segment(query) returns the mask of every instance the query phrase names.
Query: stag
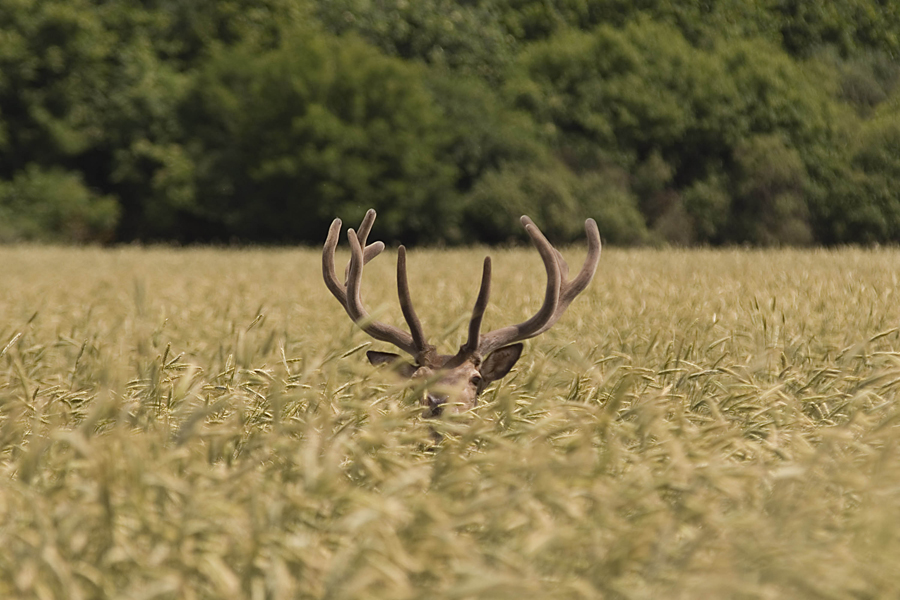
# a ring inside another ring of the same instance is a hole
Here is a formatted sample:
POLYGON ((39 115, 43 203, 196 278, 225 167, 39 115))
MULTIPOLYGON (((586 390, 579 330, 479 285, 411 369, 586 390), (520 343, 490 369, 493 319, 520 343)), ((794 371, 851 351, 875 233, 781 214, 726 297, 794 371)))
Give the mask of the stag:
POLYGON ((485 257, 480 288, 469 323, 467 340, 454 355, 438 354, 435 347, 428 342, 410 296, 406 263, 406 248, 401 245, 398 250, 397 277, 400 307, 410 332, 370 318, 361 298, 361 279, 364 265, 385 250, 382 242, 366 243, 376 217, 375 210, 369 209, 358 230, 348 229, 351 256, 345 272, 345 283, 341 284, 335 272, 334 256, 342 225, 340 218, 332 221, 324 247, 322 261, 324 281, 329 290, 341 304, 352 321, 373 338, 394 345, 412 358, 412 362, 403 361, 399 354, 369 350, 366 357, 373 365, 392 364, 403 377, 423 381, 425 389, 422 400, 426 417, 439 417, 444 410, 460 412, 473 408, 485 387, 508 373, 520 357, 523 347, 522 341, 540 335, 554 325, 572 302, 591 282, 598 264, 601 248, 599 231, 594 219, 587 219, 585 225, 588 247, 587 257, 579 273, 569 281, 567 263, 528 216, 520 218, 543 262, 547 275, 547 284, 543 304, 534 316, 521 323, 481 334, 481 327, 491 288, 491 258, 485 257))

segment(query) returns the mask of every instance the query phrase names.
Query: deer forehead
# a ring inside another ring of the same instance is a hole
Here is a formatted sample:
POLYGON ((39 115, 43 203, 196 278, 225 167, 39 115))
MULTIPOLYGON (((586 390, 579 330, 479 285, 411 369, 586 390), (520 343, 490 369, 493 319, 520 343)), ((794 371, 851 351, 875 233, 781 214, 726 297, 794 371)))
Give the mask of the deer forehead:
POLYGON ((474 357, 454 367, 446 368, 442 366, 422 366, 417 369, 413 375, 413 378, 435 378, 440 382, 446 384, 452 384, 460 382, 467 382, 475 376, 480 374, 479 366, 481 361, 474 357))

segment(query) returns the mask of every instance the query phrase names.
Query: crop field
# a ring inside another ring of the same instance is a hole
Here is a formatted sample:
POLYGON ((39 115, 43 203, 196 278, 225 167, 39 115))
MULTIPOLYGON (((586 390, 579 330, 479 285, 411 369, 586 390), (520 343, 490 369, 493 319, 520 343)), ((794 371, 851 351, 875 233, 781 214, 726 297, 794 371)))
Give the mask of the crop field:
MULTIPOLYGON (((388 347, 358 331, 323 286, 317 249, 24 248, 0 247, 0 598, 83 599, 493 599, 900 598, 900 251, 895 249, 791 250, 604 250, 596 278, 551 331, 530 341, 511 375, 488 388, 475 411, 437 421, 422 420, 415 389, 367 363, 363 350, 388 347)), ((409 257, 412 293, 426 330, 444 353, 459 347, 478 287, 483 250, 412 250, 409 257)), ((494 249, 494 282, 485 329, 520 322, 542 302, 546 274, 534 249, 494 249)), ((387 252, 365 268, 363 299, 382 320, 402 325, 396 294, 393 253, 387 252)), ((583 247, 564 251, 574 269, 582 261, 583 247)))

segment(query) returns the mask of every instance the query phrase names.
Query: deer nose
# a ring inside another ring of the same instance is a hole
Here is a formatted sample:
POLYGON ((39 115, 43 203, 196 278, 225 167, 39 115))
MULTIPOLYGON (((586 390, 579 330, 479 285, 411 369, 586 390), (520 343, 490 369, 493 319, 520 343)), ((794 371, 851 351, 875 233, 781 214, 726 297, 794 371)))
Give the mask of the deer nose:
POLYGON ((433 393, 431 392, 426 392, 425 397, 425 404, 428 410, 425 415, 427 418, 441 416, 443 410, 443 406, 447 401, 447 396, 433 393))

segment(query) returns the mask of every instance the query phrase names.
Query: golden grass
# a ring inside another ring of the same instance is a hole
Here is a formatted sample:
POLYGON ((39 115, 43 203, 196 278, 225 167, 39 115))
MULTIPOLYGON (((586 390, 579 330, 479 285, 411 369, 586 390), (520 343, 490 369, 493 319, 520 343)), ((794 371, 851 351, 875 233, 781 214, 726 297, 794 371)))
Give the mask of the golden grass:
MULTIPOLYGON (((409 391, 367 365, 361 351, 369 341, 348 320, 321 282, 318 250, 78 249, 13 247, 0 252, 0 598, 457 598, 888 598, 900 596, 900 407, 900 252, 893 250, 790 251, 604 251, 596 280, 552 331, 526 343, 526 353, 510 377, 488 390, 475 414, 434 425, 447 435, 436 448, 409 391)), ((412 291, 427 330, 449 352, 461 342, 484 251, 413 251, 410 256, 412 291)), ((485 326, 494 328, 528 316, 540 304, 545 277, 535 252, 523 249, 495 251, 495 290, 485 326)), ((364 298, 386 321, 399 321, 391 255, 367 266, 364 298)))

